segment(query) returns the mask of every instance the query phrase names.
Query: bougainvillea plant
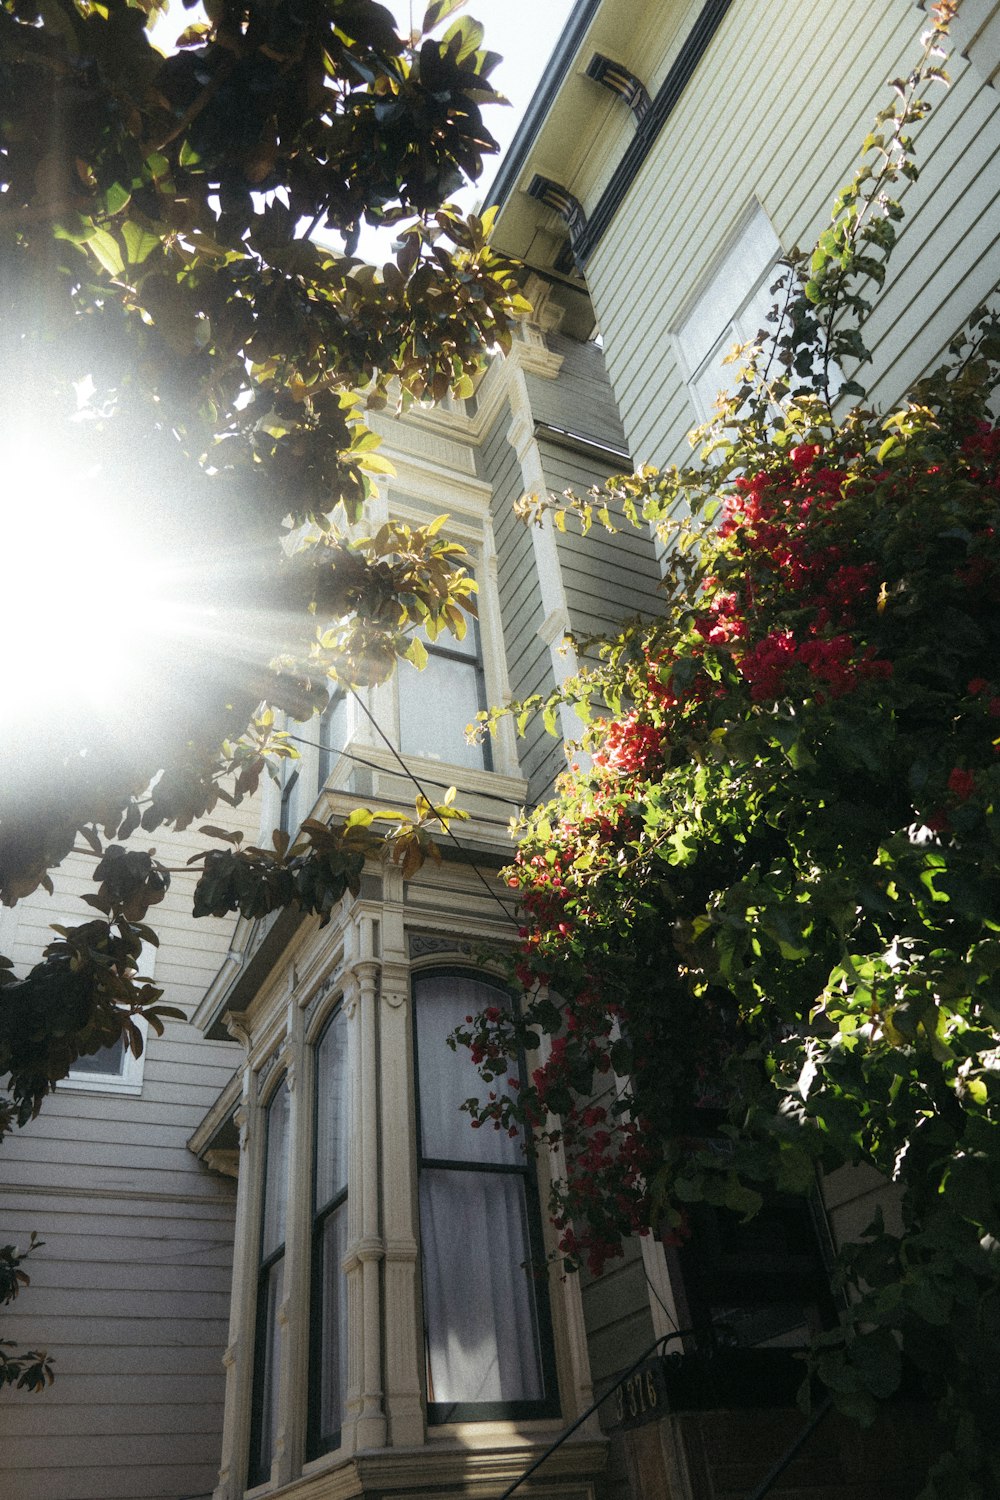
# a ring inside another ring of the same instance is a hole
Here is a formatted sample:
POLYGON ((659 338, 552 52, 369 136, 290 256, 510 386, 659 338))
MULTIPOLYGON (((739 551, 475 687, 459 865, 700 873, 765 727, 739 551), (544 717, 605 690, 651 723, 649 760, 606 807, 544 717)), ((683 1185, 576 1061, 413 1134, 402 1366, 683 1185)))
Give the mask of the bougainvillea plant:
POLYGON ((863 1163, 889 1183, 898 1220, 891 1234, 880 1216, 860 1242, 840 1247, 834 1278, 845 1307, 840 1325, 815 1341, 812 1366, 845 1410, 865 1419, 900 1386, 906 1361, 941 1403, 953 1449, 938 1464, 926 1495, 987 1499, 1000 1485, 995 1429, 1000 1298, 1000 820, 1000 432, 988 417, 1000 353, 998 323, 982 310, 952 346, 949 362, 887 416, 855 403, 860 386, 835 382, 859 358, 867 289, 881 283, 901 212, 891 185, 915 174, 908 130, 923 111, 946 16, 939 14, 924 57, 868 140, 862 173, 837 201, 833 223, 811 259, 797 258, 778 291, 781 322, 749 360, 747 379, 702 432, 702 460, 688 469, 628 476, 580 501, 567 497, 532 504, 582 521, 654 523, 669 544, 666 617, 629 628, 564 692, 591 727, 553 802, 528 816, 508 882, 524 909, 516 973, 526 996, 520 1013, 481 1016, 461 1032, 496 1096, 468 1106, 481 1124, 531 1124, 536 1148, 556 1152, 552 1209, 565 1261, 599 1270, 633 1231, 685 1237, 692 1204, 705 1202, 750 1218, 773 1193, 814 1193, 818 1176, 863 1163), (536 1058, 523 1077, 512 1062, 522 1047, 536 1058))

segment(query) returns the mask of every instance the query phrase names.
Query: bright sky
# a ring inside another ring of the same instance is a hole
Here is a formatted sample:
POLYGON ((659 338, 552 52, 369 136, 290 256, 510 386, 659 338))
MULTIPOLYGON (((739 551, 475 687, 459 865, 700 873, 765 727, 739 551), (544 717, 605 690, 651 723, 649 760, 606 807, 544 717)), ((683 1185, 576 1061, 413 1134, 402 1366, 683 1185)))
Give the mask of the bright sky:
MULTIPOLYGON (((502 151, 506 149, 529 103, 563 26, 574 7, 575 0, 470 0, 459 15, 469 15, 480 21, 485 29, 484 46, 503 55, 503 59, 489 81, 510 100, 512 108, 489 108, 483 111, 487 127, 498 141, 502 151)), ((389 6, 402 26, 409 28, 411 12, 418 24, 425 8, 423 0, 389 0, 389 6)), ((482 184, 488 186, 497 170, 498 158, 487 158, 482 184)))
MULTIPOLYGON (((489 80, 510 102, 510 108, 493 106, 484 109, 485 124, 505 152, 527 107, 566 20, 575 6, 575 0, 467 0, 467 5, 439 29, 439 35, 456 15, 468 15, 480 21, 485 29, 484 46, 504 57, 489 80)), ((176 37, 194 20, 203 18, 199 9, 186 10, 179 0, 171 0, 168 14, 157 22, 152 31, 157 44, 163 51, 171 51, 176 37)), ((421 22, 428 0, 380 0, 391 10, 404 34, 421 22)), ((458 197, 464 209, 471 210, 495 177, 501 157, 485 157, 483 174, 476 189, 458 197)), ((364 233, 358 254, 375 259, 381 250, 386 253, 390 236, 382 247, 373 235, 364 233)))

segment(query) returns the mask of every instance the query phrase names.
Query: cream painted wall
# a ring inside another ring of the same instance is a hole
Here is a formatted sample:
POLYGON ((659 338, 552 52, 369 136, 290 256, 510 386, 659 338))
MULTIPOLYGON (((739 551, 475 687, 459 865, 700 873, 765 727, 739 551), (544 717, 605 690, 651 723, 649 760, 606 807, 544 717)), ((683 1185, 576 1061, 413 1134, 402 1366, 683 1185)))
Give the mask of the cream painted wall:
MULTIPOLYGON (((912 1, 806 0, 736 0, 587 267, 587 276, 630 449, 636 462, 679 461, 695 414, 678 365, 671 332, 751 200, 759 199, 785 248, 810 244, 825 222, 834 193, 854 172, 858 148, 876 110, 889 99, 883 81, 906 71, 918 54, 927 17, 912 1)), ((874 363, 860 375, 876 402, 893 403, 915 377, 936 363, 956 328, 1000 280, 998 239, 1000 179, 991 167, 1000 149, 1000 93, 986 82, 997 41, 982 29, 970 63, 957 51, 950 64, 952 88, 934 92, 935 109, 920 133, 918 155, 923 175, 902 194, 907 217, 883 295, 867 330, 874 363)), ((591 209, 602 185, 600 171, 588 172, 585 164, 567 185, 591 209)))
MULTIPOLYGON (((25 1244, 32 1229, 46 1242, 27 1265, 32 1284, 3 1314, 3 1336, 27 1347, 46 1347, 54 1357, 55 1384, 43 1394, 0 1394, 0 1491, 6 1500, 162 1500, 209 1493, 216 1479, 222 1424, 222 1358, 229 1304, 235 1184, 208 1171, 187 1149, 187 1138, 233 1072, 241 1053, 236 1044, 207 1042, 188 1023, 172 1022, 162 1038, 149 1035, 140 1096, 61 1088, 47 1099, 38 1118, 9 1136, 0 1148, 0 1241, 25 1244)), ((154 970, 165 1000, 191 1014, 226 953, 233 922, 190 918, 194 873, 182 870, 150 918, 161 939, 154 970)), ((54 922, 74 923, 87 918, 78 896, 93 888, 91 861, 71 856, 56 874, 56 894, 35 893, 7 914, 4 949, 22 969, 38 959, 54 922)), ((162 831, 133 837, 132 845, 156 849, 171 867, 181 867, 200 842, 195 831, 181 835, 162 831)), ((230 813, 229 824, 256 836, 259 812, 252 804, 230 813)))

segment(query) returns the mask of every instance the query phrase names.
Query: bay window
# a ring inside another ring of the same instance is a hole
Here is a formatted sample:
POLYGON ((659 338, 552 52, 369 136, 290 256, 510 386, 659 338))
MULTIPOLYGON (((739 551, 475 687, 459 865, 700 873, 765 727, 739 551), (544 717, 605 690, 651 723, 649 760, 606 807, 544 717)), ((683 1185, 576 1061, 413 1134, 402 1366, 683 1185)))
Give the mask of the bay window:
MULTIPOLYGON (((460 1104, 482 1088, 467 1051, 449 1049, 446 1036, 472 1012, 512 1003, 502 983, 465 962, 466 943, 438 934, 409 931, 402 919, 402 881, 388 871, 381 900, 359 901, 338 935, 328 925, 297 951, 292 988, 271 989, 248 1023, 249 1060, 241 1081, 246 1113, 238 1218, 248 1237, 236 1244, 243 1294, 237 1292, 222 1469, 216 1500, 241 1500, 246 1491, 314 1481, 320 1494, 329 1472, 354 1469, 358 1494, 369 1494, 363 1467, 374 1453, 400 1477, 391 1493, 409 1493, 402 1480, 420 1451, 434 1494, 459 1496, 454 1445, 428 1440, 447 1423, 532 1423, 562 1415, 537 1178, 518 1135, 473 1126, 460 1104)), ((566 1357, 563 1398, 571 1415, 589 1402, 580 1312, 565 1311, 578 1289, 561 1285, 554 1295, 566 1357)), ((510 1448, 508 1480, 514 1477, 531 1430, 512 1438, 507 1426, 481 1438, 510 1448)), ((453 891, 449 915, 461 920, 453 891)))

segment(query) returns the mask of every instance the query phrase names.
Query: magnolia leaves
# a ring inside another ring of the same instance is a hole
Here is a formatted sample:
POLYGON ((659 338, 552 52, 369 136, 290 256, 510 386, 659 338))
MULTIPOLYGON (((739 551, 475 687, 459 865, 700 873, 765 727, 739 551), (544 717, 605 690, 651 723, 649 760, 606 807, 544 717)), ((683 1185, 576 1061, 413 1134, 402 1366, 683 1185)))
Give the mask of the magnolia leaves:
POLYGON ((356 809, 343 821, 326 823, 310 818, 304 821, 293 844, 287 831, 274 831, 271 850, 251 846, 242 849, 240 836, 204 826, 203 834, 230 839, 233 848, 202 851, 188 861, 203 866, 194 896, 194 915, 224 916, 235 911, 248 918, 260 918, 291 906, 319 917, 323 927, 345 894, 359 895, 362 874, 367 858, 379 855, 398 865, 405 880, 415 875, 428 857, 439 863, 442 856, 435 834, 468 815, 454 806, 456 791, 452 786, 441 804, 433 804, 421 793, 417 798, 413 819, 395 810, 356 809))

